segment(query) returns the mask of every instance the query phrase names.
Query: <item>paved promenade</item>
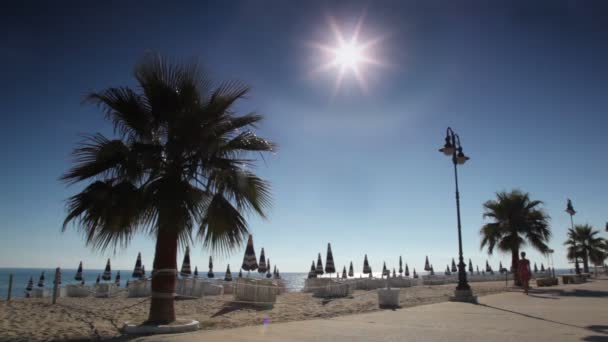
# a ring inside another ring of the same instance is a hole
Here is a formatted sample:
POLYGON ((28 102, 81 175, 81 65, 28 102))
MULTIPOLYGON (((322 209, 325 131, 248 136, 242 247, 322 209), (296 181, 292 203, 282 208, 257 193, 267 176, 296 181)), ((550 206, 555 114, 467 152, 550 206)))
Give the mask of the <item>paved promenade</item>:
POLYGON ((387 310, 372 313, 317 320, 273 324, 224 330, 208 331, 177 335, 154 336, 138 339, 146 342, 169 341, 179 342, 202 341, 369 341, 489 341, 493 342, 510 341, 608 341, 608 279, 604 278, 583 284, 534 289, 528 297, 519 292, 511 292, 481 297, 478 305, 449 302, 395 310, 387 310))

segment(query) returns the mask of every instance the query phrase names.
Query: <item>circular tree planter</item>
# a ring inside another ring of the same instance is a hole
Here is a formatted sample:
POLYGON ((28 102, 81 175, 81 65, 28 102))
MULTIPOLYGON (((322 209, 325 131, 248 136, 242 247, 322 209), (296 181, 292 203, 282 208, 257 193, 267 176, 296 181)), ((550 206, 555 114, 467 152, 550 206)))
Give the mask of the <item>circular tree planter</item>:
POLYGON ((136 324, 128 322, 125 322, 123 329, 123 332, 127 334, 137 335, 148 334, 166 334, 177 333, 190 332, 195 331, 199 329, 199 322, 195 320, 178 320, 168 325, 154 325, 136 324))
POLYGON ((378 289, 378 299, 380 308, 399 308, 399 297, 400 289, 378 289))

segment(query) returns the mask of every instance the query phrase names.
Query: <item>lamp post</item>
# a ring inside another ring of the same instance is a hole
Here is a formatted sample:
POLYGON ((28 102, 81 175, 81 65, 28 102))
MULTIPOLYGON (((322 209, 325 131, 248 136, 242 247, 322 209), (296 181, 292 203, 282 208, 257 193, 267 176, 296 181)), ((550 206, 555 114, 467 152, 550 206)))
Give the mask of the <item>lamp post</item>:
MULTIPOLYGON (((568 199, 567 202, 567 207, 565 211, 570 215, 571 221, 571 227, 574 234, 574 228, 573 217, 576 213, 576 212, 573 207, 572 203, 570 199, 568 199)), ((574 252, 575 264, 575 270, 576 274, 580 274, 580 267, 578 261, 578 257, 576 245, 576 241, 573 236, 574 247, 573 245, 574 252)))
POLYGON ((550 257, 551 266, 551 270, 552 278, 555 278, 555 269, 554 265, 553 256, 554 251, 553 249, 549 249, 547 252, 549 253, 550 257))
POLYGON ((451 298, 453 301, 476 302, 476 298, 473 294, 467 280, 466 269, 464 262, 462 248, 461 226, 460 209, 460 202, 458 180, 457 165, 463 165, 469 158, 463 152, 459 136, 448 126, 446 133, 445 144, 439 151, 445 155, 451 157, 454 168, 455 182, 455 192, 457 212, 458 243, 459 249, 458 280, 458 284, 455 291, 455 295, 451 298))

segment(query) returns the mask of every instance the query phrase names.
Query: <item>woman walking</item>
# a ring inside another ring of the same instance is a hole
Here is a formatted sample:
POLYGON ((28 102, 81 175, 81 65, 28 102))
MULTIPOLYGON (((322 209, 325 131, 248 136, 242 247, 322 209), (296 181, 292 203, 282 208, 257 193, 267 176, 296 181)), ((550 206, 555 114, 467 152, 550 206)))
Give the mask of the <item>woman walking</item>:
POLYGON ((525 252, 521 252, 521 258, 518 262, 518 274, 522 283, 523 288, 526 295, 528 295, 529 286, 529 282, 531 277, 530 265, 529 260, 525 259, 526 254, 525 252))

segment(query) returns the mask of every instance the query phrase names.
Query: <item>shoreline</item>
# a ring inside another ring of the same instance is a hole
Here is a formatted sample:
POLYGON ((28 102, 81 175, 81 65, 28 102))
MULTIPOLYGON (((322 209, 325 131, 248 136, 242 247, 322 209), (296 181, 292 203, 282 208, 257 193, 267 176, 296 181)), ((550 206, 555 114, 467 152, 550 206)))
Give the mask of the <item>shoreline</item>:
MULTIPOLYGON (((10 302, 0 301, 0 340, 19 341, 36 341, 98 339, 116 338, 122 336, 120 329, 125 321, 139 321, 147 318, 149 298, 129 298, 119 296, 111 298, 60 298, 57 305, 52 305, 49 298, 35 299, 15 299, 10 302)), ((355 290, 351 298, 343 298, 328 300, 312 297, 311 293, 297 292, 287 292, 277 297, 277 302, 271 309, 231 303, 233 295, 209 296, 199 299, 177 300, 175 305, 177 318, 189 318, 198 320, 201 324, 201 330, 213 330, 265 325, 275 323, 321 319, 379 311, 376 291, 355 290)), ((400 307, 405 308, 448 301, 453 292, 455 284, 423 285, 400 289, 400 307)), ((513 289, 506 286, 504 281, 471 283, 471 286, 476 295, 481 296, 509 291, 513 289)))

